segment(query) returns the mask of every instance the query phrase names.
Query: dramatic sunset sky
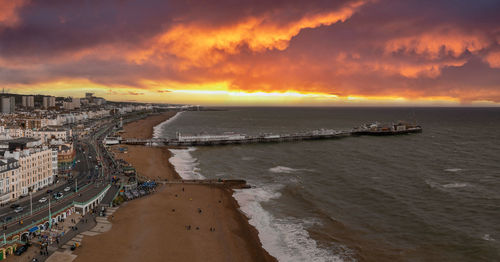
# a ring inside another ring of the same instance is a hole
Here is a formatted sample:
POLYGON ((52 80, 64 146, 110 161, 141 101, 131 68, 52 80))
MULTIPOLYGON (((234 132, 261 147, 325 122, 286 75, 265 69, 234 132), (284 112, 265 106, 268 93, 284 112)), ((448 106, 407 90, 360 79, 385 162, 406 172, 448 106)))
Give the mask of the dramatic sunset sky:
POLYGON ((83 92, 91 92, 111 100, 202 104, 209 105, 417 105, 497 106, 500 102, 500 0, 476 0, 472 1, 406 0, 305 1, 285 0, 188 0, 184 1, 154 0, 103 0, 99 1, 39 0, 0 0, 0 87, 9 92, 47 94, 62 96, 83 96, 83 92))

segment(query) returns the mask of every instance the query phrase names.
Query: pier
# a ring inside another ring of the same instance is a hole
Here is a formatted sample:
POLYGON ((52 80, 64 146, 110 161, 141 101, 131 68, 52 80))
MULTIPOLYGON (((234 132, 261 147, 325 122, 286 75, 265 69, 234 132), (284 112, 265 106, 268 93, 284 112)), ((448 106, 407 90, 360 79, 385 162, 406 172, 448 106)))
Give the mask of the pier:
POLYGON ((161 138, 143 139, 127 138, 120 141, 121 144, 137 145, 156 145, 179 146, 203 146, 224 145, 239 144, 262 143, 274 143, 298 141, 307 140, 336 139, 351 136, 353 132, 349 131, 323 130, 316 130, 311 132, 294 134, 274 135, 269 134, 265 135, 251 136, 236 134, 214 135, 184 136, 178 134, 176 138, 161 138))
POLYGON ((128 138, 124 139, 113 137, 109 137, 105 139, 104 143, 111 145, 120 143, 134 145, 156 145, 179 146, 203 146, 224 145, 239 144, 262 143, 270 143, 289 142, 307 140, 336 139, 351 136, 361 136, 365 135, 374 136, 386 136, 399 135, 422 132, 422 126, 400 122, 398 124, 384 125, 377 123, 366 125, 347 131, 341 131, 330 129, 320 129, 307 132, 290 134, 264 134, 253 136, 231 133, 225 133, 221 135, 183 135, 178 132, 175 138, 160 138, 144 139, 128 138))

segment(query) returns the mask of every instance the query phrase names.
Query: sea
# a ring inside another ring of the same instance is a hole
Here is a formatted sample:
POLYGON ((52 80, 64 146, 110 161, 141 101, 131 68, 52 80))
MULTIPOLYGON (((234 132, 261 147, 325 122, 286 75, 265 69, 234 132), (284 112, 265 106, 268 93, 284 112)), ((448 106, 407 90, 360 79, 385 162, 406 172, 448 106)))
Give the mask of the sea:
POLYGON ((341 262, 364 261, 500 261, 500 108, 296 108, 292 107, 254 108, 234 107, 203 111, 188 111, 180 113, 155 128, 155 136, 174 138, 178 132, 185 135, 234 133, 250 135, 269 134, 286 134, 323 129, 347 130, 370 122, 390 123, 402 120, 417 123, 423 127, 423 133, 396 136, 376 137, 371 136, 349 137, 338 139, 279 143, 193 147, 182 149, 172 149, 173 157, 169 160, 184 179, 245 179, 251 189, 236 190, 234 196, 250 223, 257 229, 263 246, 271 255, 284 262, 305 261, 337 261, 341 262))

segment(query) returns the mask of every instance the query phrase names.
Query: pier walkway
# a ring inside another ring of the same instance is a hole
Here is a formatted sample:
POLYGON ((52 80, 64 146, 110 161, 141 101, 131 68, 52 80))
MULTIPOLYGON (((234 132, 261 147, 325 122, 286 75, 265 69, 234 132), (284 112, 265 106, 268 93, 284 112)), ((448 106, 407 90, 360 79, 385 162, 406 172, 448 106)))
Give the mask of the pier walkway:
POLYGON ((179 146, 204 146, 221 145, 238 144, 261 143, 270 143, 287 142, 307 140, 336 139, 351 136, 353 132, 349 131, 323 130, 316 130, 311 132, 295 134, 273 135, 246 136, 237 134, 215 135, 185 136, 178 135, 176 138, 159 138, 145 139, 127 138, 120 141, 121 144, 137 145, 156 145, 179 146))

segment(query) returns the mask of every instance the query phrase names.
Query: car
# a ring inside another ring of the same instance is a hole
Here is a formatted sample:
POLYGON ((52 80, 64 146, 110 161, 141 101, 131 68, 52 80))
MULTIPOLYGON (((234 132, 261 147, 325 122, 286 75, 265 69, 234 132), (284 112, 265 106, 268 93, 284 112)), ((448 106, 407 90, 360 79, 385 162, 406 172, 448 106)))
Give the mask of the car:
POLYGON ((19 213, 23 211, 25 209, 22 207, 17 207, 14 211, 17 213, 19 213))
POLYGON ((27 251, 28 247, 24 245, 16 249, 15 254, 16 256, 20 256, 21 255, 25 252, 27 251))
POLYGON ((53 192, 53 190, 50 190, 50 189, 45 192, 48 194, 49 194, 53 192))
POLYGON ((43 198, 39 199, 39 202, 42 203, 46 202, 47 200, 47 198, 45 197, 41 197, 43 198))
POLYGON ((69 187, 67 187, 63 189, 65 190, 63 191, 67 192, 71 190, 71 188, 69 187))
POLYGON ((59 199, 63 197, 63 193, 59 192, 59 193, 54 194, 54 199, 58 200, 59 199))
POLYGON ((15 209, 19 207, 21 205, 17 204, 12 204, 10 207, 10 208, 15 209))

